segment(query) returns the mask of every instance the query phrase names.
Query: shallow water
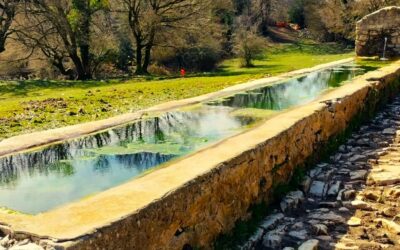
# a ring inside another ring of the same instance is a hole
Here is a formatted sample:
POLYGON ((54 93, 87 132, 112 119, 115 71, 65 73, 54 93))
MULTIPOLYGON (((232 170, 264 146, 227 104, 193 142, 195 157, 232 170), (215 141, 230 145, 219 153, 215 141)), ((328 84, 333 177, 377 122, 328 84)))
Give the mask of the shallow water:
POLYGON ((157 117, 145 117, 140 121, 92 135, 43 148, 35 151, 0 158, 0 206, 25 213, 36 214, 94 194, 126 182, 168 161, 196 151, 221 139, 229 137, 245 130, 259 121, 250 114, 235 115, 235 111, 244 111, 250 108, 273 110, 281 110, 314 100, 325 90, 339 86, 354 77, 375 68, 364 68, 348 65, 327 70, 316 72, 277 84, 241 93, 203 105, 164 113, 157 117))

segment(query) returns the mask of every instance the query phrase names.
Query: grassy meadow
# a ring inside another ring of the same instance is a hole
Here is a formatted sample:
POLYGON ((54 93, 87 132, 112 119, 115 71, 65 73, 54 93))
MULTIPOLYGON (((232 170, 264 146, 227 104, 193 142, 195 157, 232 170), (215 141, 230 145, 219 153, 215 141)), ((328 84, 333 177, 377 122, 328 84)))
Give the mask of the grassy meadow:
POLYGON ((333 44, 311 44, 300 43, 296 44, 279 45, 269 48, 254 62, 255 66, 251 68, 242 68, 238 59, 225 60, 215 72, 190 74, 183 79, 177 76, 153 76, 132 78, 128 80, 74 81, 46 81, 42 80, 10 81, 0 82, 0 140, 9 137, 24 133, 54 128, 111 117, 117 115, 142 109, 171 100, 188 98, 220 90, 224 88, 251 80, 278 74, 346 58, 354 56, 352 50, 347 50, 333 44))

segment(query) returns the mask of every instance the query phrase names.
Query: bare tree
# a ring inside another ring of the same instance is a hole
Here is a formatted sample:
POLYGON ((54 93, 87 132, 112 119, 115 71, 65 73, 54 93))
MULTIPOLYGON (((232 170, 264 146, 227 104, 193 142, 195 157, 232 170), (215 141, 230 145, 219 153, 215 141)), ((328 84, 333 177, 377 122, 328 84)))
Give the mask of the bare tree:
POLYGON ((33 50, 38 49, 46 56, 53 65, 59 69, 62 74, 71 76, 71 70, 66 68, 64 64, 68 59, 72 62, 77 79, 82 80, 92 79, 93 69, 98 65, 93 63, 95 59, 91 53, 90 48, 92 20, 93 16, 99 11, 107 8, 107 1, 94 1, 86 0, 80 1, 58 0, 31 0, 26 4, 24 16, 19 24, 19 28, 16 37, 22 43, 33 50))
POLYGON ((7 38, 11 35, 12 31, 11 29, 10 29, 16 14, 16 8, 19 1, 17 0, 0 0, 0 53, 4 51, 5 49, 5 45, 7 38))
POLYGON ((136 47, 136 74, 148 74, 148 68, 150 64, 152 48, 157 45, 157 38, 164 32, 183 32, 194 25, 200 25, 207 15, 206 12, 210 4, 210 0, 122 0, 123 11, 127 14, 128 19, 128 23, 134 39, 136 47))

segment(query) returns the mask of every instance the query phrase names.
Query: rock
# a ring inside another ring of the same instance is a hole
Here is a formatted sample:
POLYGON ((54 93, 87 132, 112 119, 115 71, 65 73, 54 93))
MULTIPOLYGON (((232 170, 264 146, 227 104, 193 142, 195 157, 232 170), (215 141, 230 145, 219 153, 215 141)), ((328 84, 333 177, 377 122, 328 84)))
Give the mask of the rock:
POLYGON ((325 189, 325 183, 320 181, 313 181, 310 190, 309 194, 319 197, 324 197, 325 195, 326 190, 325 189))
POLYGON ((6 236, 2 239, 0 241, 0 246, 7 247, 9 246, 10 236, 8 235, 6 236))
POLYGON ((276 227, 284 218, 285 217, 284 214, 280 213, 278 214, 276 214, 268 216, 264 221, 265 222, 262 222, 260 227, 266 230, 270 230, 276 227))
POLYGON ((382 133, 382 134, 387 135, 395 135, 396 134, 396 130, 392 128, 386 128, 388 129, 384 129, 382 133))
POLYGON ((393 221, 391 221, 384 219, 378 219, 374 221, 382 225, 386 230, 395 235, 400 235, 400 225, 393 221))
POLYGON ((342 212, 346 213, 350 211, 349 209, 345 207, 343 207, 339 208, 339 211, 342 212))
POLYGON ((382 212, 385 216, 390 217, 395 217, 397 215, 397 211, 394 207, 390 207, 388 208, 384 208, 382 212))
POLYGON ((287 247, 283 248, 283 250, 296 250, 294 248, 290 247, 287 247))
POLYGON ((353 199, 355 198, 356 192, 355 190, 347 190, 343 191, 342 195, 342 199, 344 200, 348 200, 353 199))
POLYGON ((350 173, 350 179, 353 180, 364 180, 366 177, 368 173, 366 170, 359 170, 351 172, 350 173))
POLYGON ((372 191, 368 191, 364 192, 364 197, 370 200, 377 201, 379 201, 381 196, 381 193, 380 192, 372 191))
POLYGON ((299 250, 316 250, 318 249, 319 241, 314 239, 310 240, 309 240, 303 243, 298 249, 299 250))
POLYGON ((329 180, 334 172, 335 171, 331 169, 329 170, 325 170, 316 177, 316 181, 317 180, 325 182, 329 180))
POLYGON ((240 247, 241 250, 254 249, 255 245, 257 245, 257 243, 261 241, 264 233, 264 230, 261 228, 259 228, 251 237, 245 244, 240 247))
POLYGON ((337 243, 331 243, 332 249, 341 250, 358 250, 359 248, 360 247, 353 245, 355 244, 349 243, 344 243, 338 242, 340 243, 335 244, 337 243))
POLYGON ((16 244, 16 245, 20 246, 25 245, 30 243, 29 239, 25 239, 21 241, 16 244))
POLYGON ((355 162, 360 161, 365 159, 366 157, 362 155, 354 155, 354 156, 348 159, 348 161, 353 162, 355 162))
POLYGON ((328 227, 326 225, 322 224, 312 224, 311 227, 312 225, 313 232, 317 235, 328 235, 328 227))
POLYGON ((23 245, 21 246, 17 245, 10 248, 9 250, 44 250, 44 248, 33 243, 28 243, 30 244, 23 245))
POLYGON ((350 202, 351 206, 352 207, 356 209, 359 209, 368 211, 372 211, 373 209, 370 204, 367 203, 363 201, 359 200, 355 200, 350 202))
POLYGON ((370 185, 374 184, 380 186, 386 186, 400 183, 400 170, 397 165, 388 165, 384 166, 380 166, 385 170, 381 172, 375 172, 371 173, 368 180, 368 184, 370 185))
POLYGON ((333 240, 331 236, 323 235, 316 237, 317 239, 323 242, 332 242, 333 240))
POLYGON ((299 231, 291 231, 287 234, 290 236, 295 239, 300 240, 305 240, 307 237, 308 236, 308 232, 305 230, 301 230, 299 231))
POLYGON ((345 223, 346 221, 343 217, 331 211, 332 212, 327 213, 323 213, 319 212, 315 213, 309 215, 308 218, 312 219, 321 220, 326 220, 331 221, 335 223, 345 223))
POLYGON ((329 196, 337 196, 337 195, 339 192, 341 184, 341 181, 335 181, 330 187, 327 194, 329 196))
POLYGON ((304 194, 300 191, 293 191, 295 192, 291 192, 288 194, 286 196, 282 201, 280 204, 280 207, 283 212, 290 211, 292 211, 298 208, 298 207, 304 200, 304 194))
POLYGON ((304 193, 308 193, 308 191, 309 191, 312 180, 310 177, 306 176, 302 182, 301 184, 301 188, 304 193))
POLYGON ((317 176, 321 171, 322 169, 322 165, 321 167, 315 168, 311 170, 310 169, 309 175, 312 179, 313 178, 317 176))
POLYGON ((354 227, 356 226, 360 226, 361 224, 361 219, 356 217, 351 217, 347 223, 347 225, 354 227))
POLYGON ((268 247, 271 248, 276 249, 280 248, 282 240, 282 235, 278 234, 271 233, 267 233, 264 237, 262 243, 264 247, 268 247))
POLYGON ((337 196, 336 200, 338 201, 342 201, 343 197, 344 190, 345 191, 347 190, 343 189, 341 190, 340 190, 337 196))
POLYGON ((292 224, 291 230, 300 230, 304 228, 305 226, 303 222, 299 222, 295 223, 293 226, 292 224))

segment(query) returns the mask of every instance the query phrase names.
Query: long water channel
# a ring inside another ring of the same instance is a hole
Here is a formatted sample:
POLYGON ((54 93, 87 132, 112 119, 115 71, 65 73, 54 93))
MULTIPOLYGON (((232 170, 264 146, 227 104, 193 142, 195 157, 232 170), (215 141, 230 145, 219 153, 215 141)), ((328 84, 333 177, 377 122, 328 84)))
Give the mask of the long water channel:
POLYGON ((355 77, 376 68, 358 66, 353 63, 319 71, 271 85, 237 94, 202 104, 171 111, 152 117, 145 117, 139 121, 98 133, 41 148, 36 150, 0 158, 0 207, 29 214, 37 214, 100 192, 128 181, 173 159, 187 155, 218 141, 244 131, 271 115, 283 110, 315 100, 326 90, 340 86, 355 77))

